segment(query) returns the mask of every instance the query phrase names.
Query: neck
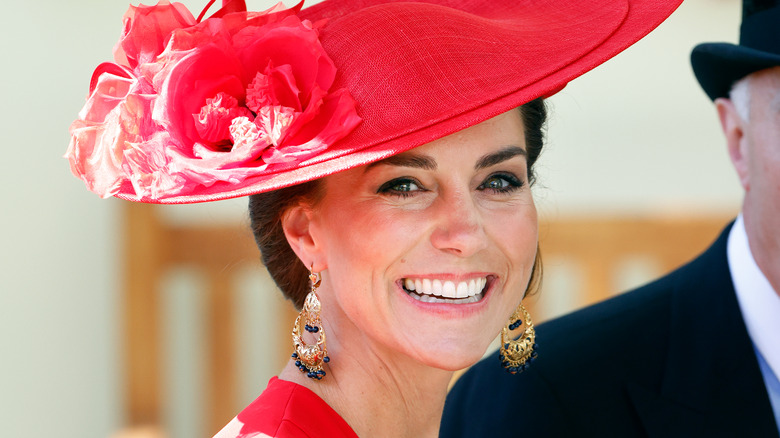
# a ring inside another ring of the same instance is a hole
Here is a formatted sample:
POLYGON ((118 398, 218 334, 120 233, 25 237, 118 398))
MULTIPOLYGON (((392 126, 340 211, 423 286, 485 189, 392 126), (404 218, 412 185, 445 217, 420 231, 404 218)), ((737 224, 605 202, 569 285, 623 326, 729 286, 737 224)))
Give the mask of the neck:
POLYGON ((366 343, 356 342, 341 345, 334 337, 329 337, 328 350, 332 360, 326 369, 328 374, 320 381, 314 381, 308 378, 295 367, 291 360, 280 375, 281 379, 292 381, 308 388, 318 395, 341 416, 360 437, 407 437, 412 438, 437 437, 448 385, 451 379, 453 372, 430 367, 382 348, 365 348, 366 343))

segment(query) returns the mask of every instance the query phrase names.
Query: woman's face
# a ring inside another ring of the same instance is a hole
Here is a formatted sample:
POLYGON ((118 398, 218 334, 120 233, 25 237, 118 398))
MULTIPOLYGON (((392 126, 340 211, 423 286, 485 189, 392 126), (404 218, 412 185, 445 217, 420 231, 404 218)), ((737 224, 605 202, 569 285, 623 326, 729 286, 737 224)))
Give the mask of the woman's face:
POLYGON ((319 253, 315 258, 323 268, 323 280, 319 295, 323 303, 323 316, 329 339, 337 338, 339 344, 358 345, 403 354, 428 365, 446 369, 459 369, 479 359, 524 296, 537 249, 537 216, 528 181, 523 125, 517 109, 477 125, 379 162, 324 178, 324 196, 311 212, 309 231, 319 253))

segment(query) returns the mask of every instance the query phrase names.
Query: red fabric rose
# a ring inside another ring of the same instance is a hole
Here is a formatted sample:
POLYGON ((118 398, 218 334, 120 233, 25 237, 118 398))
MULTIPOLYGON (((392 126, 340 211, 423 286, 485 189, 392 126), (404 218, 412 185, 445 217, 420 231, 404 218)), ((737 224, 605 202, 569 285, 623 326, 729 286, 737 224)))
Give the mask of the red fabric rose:
POLYGON ((179 2, 171 4, 166 1, 162 1, 155 6, 140 5, 136 7, 131 5, 123 18, 124 28, 122 36, 114 49, 114 57, 116 62, 121 65, 127 65, 134 69, 140 64, 151 62, 164 50, 169 35, 178 28, 187 27, 197 24, 196 20, 187 8, 179 2))
POLYGON ((361 121, 355 111, 355 103, 346 90, 330 90, 337 70, 319 42, 317 32, 310 22, 300 20, 293 11, 276 7, 260 13, 242 11, 219 15, 198 23, 182 4, 162 2, 156 6, 131 7, 126 15, 124 32, 115 49, 116 64, 107 63, 98 67, 93 76, 92 91, 84 108, 71 127, 72 140, 67 154, 74 174, 84 180, 89 188, 104 197, 115 195, 123 183, 130 182, 138 195, 155 199, 186 194, 200 186, 209 186, 219 181, 237 183, 258 174, 300 162, 318 154, 349 133, 361 121))

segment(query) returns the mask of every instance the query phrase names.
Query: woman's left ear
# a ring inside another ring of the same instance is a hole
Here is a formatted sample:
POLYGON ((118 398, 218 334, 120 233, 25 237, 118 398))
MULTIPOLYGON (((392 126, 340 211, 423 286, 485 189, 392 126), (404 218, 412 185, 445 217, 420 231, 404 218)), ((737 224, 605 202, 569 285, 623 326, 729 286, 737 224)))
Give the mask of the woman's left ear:
POLYGON ((300 260, 308 267, 313 266, 314 271, 318 272, 327 268, 322 252, 322 245, 312 233, 312 211, 307 205, 299 204, 286 210, 281 219, 282 228, 289 244, 300 260))

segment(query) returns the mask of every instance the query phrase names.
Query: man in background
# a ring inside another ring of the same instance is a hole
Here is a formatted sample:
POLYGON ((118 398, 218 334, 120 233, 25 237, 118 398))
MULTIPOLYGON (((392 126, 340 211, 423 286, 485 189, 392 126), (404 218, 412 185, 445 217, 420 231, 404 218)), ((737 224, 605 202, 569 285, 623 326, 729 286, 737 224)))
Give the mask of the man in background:
POLYGON ((642 288, 541 325, 538 329, 539 359, 526 371, 515 376, 506 372, 495 357, 487 358, 467 372, 456 384, 447 400, 440 437, 780 437, 780 189, 780 6, 775 2, 745 1, 739 45, 720 43, 702 44, 693 49, 691 60, 697 79, 715 105, 727 143, 728 152, 745 193, 741 214, 701 256, 682 268, 642 288))

